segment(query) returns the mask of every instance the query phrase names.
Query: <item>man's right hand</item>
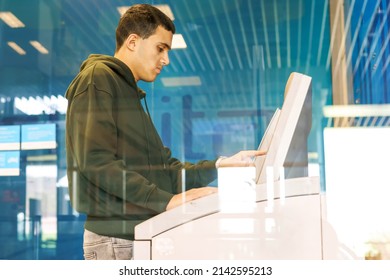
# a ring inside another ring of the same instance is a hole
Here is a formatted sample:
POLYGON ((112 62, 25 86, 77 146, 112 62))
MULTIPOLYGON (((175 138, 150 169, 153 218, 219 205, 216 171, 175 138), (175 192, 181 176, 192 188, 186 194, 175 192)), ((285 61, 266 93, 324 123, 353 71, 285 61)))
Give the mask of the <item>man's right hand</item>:
POLYGON ((200 188, 196 188, 192 189, 180 194, 174 195, 167 205, 166 210, 169 210, 185 203, 201 197, 209 195, 214 193, 218 191, 219 190, 215 187, 204 187, 200 188))

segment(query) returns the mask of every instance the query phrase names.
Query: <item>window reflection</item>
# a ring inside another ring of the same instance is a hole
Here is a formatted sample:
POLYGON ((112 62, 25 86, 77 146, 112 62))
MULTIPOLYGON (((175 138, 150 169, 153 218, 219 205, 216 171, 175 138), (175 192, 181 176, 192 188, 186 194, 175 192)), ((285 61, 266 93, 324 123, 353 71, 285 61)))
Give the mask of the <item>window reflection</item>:
MULTIPOLYGON (((230 154, 238 150, 256 148, 275 109, 282 104, 286 78, 293 71, 303 72, 313 77, 313 126, 309 139, 309 176, 320 176, 325 193, 324 127, 358 123, 377 125, 375 120, 347 118, 323 118, 323 106, 344 102, 352 104, 387 104, 390 99, 388 87, 390 57, 388 1, 322 1, 300 0, 276 1, 243 0, 239 7, 233 0, 203 2, 196 0, 191 7, 188 1, 167 1, 175 15, 175 23, 188 44, 186 49, 172 50, 171 64, 155 83, 141 86, 147 92, 153 120, 165 144, 170 147, 177 158, 190 161, 230 154), (342 15, 344 22, 334 18, 335 14, 342 15), (339 26, 345 27, 345 34, 339 34, 339 26)), ((70 80, 78 70, 80 63, 91 53, 111 54, 114 49, 113 29, 119 18, 118 7, 109 1, 66 1, 22 0, 24 9, 18 8, 13 0, 3 0, 0 9, 0 57, 0 198, 0 259, 82 259, 81 242, 84 217, 70 208, 66 177, 64 130, 66 101, 63 95, 70 80), (9 26, 5 18, 9 11, 23 23, 15 28, 9 26), (43 54, 34 48, 29 41, 37 41, 48 51, 43 54), (23 50, 22 55, 15 52, 14 45, 23 50), (43 127, 48 130, 37 131, 43 127)), ((221 205, 225 213, 253 213, 256 199, 250 184, 238 192, 220 188, 221 205)), ((274 214, 287 204, 287 188, 282 177, 277 187, 272 180, 267 180, 264 214, 274 214), (277 192, 281 195, 277 201, 273 198, 277 192)), ((370 258, 388 257, 388 229, 384 228, 358 245, 361 255, 370 250, 370 258)), ((226 218, 219 225, 223 231, 235 233, 251 233, 259 226, 260 220, 226 218)), ((261 228, 271 240, 280 227, 277 220, 267 215, 262 221, 261 228)), ((241 184, 241 174, 228 178, 229 183, 241 184)), ((388 126, 390 122, 388 115, 381 117, 380 126, 388 126)), ((330 211, 331 217, 337 220, 338 211, 346 209, 341 207, 330 211)), ((162 242, 162 247, 172 250, 171 244, 162 242)), ((370 204, 375 208, 377 200, 373 199, 370 204)), ((213 183, 226 184, 222 180, 213 183)))

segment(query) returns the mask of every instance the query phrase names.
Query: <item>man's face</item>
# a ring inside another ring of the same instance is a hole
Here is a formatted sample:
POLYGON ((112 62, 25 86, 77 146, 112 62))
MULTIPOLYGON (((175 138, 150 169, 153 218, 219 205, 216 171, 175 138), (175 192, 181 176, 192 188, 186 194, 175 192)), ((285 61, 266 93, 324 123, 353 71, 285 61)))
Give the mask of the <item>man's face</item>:
POLYGON ((138 38, 135 51, 135 58, 134 63, 132 69, 131 69, 136 80, 142 80, 147 82, 151 82, 155 80, 158 74, 162 71, 163 67, 169 64, 169 60, 168 53, 171 48, 173 34, 169 31, 165 30, 163 27, 159 26, 154 34, 146 39, 138 38))

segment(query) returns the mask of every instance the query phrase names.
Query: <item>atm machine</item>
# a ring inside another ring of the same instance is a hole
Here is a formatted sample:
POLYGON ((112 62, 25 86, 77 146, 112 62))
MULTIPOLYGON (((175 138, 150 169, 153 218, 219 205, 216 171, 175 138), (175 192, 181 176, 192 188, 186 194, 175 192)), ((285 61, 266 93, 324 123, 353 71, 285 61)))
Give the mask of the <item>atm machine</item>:
POLYGON ((278 181, 273 184, 273 198, 269 199, 270 186, 265 183, 255 186, 253 206, 248 202, 242 210, 235 208, 241 201, 230 200, 233 210, 229 211, 229 207, 223 207, 218 193, 193 201, 171 210, 165 212, 137 226, 135 230, 134 259, 143 260, 181 259, 189 260, 212 259, 224 259, 228 260, 243 259, 322 259, 321 212, 321 201, 318 177, 305 177, 278 181), (222 208, 228 208, 225 212, 222 208))
POLYGON ((258 148, 267 151, 267 155, 255 158, 255 167, 219 168, 218 173, 218 192, 184 204, 178 207, 162 213, 136 226, 135 230, 134 259, 139 260, 198 260, 211 259, 215 260, 286 259, 310 260, 343 258, 337 248, 337 240, 322 214, 324 198, 320 190, 320 182, 318 177, 307 177, 307 139, 311 124, 311 77, 298 73, 292 73, 286 85, 285 96, 282 108, 276 110, 258 148))

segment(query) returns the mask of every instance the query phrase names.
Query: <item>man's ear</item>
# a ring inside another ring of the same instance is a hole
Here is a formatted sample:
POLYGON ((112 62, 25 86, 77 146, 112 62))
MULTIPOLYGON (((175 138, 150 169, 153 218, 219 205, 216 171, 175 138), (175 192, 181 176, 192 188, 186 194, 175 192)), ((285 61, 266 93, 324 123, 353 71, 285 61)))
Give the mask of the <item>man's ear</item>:
POLYGON ((126 46, 129 50, 133 51, 138 43, 138 41, 140 37, 136 34, 130 34, 127 38, 125 42, 126 46))

